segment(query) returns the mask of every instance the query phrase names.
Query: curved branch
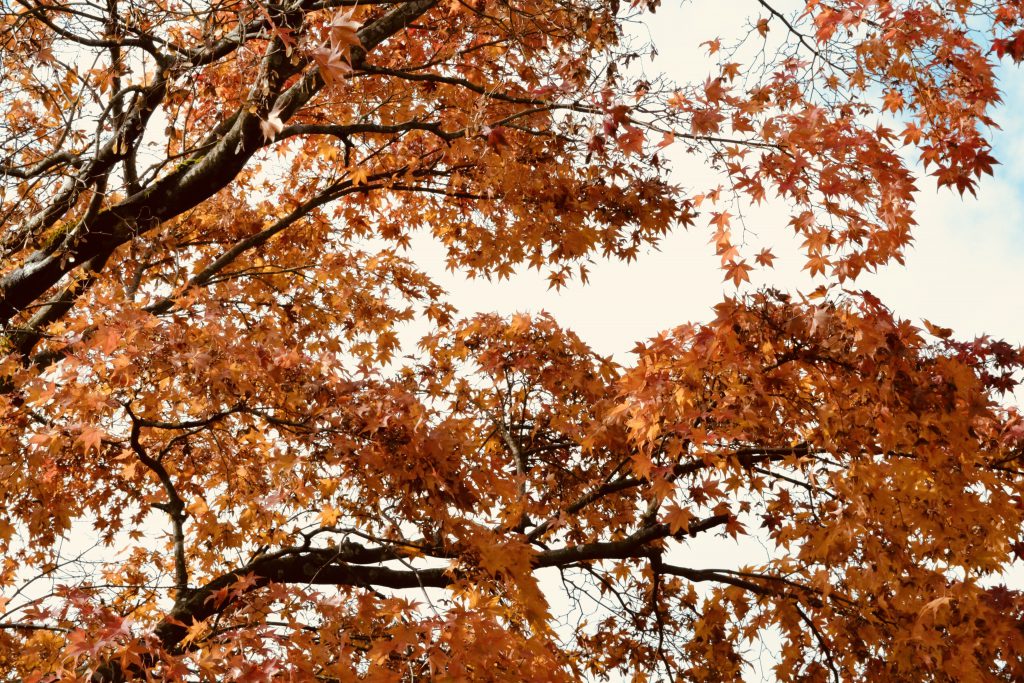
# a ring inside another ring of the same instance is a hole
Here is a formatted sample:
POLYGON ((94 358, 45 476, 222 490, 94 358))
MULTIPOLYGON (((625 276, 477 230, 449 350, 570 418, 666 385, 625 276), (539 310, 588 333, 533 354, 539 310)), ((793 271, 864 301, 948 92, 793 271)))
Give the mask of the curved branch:
POLYGON ((20 166, 0 165, 0 175, 12 177, 20 179, 28 179, 37 176, 58 165, 67 164, 74 166, 82 164, 79 156, 68 151, 61 151, 46 158, 31 166, 25 167, 20 166))
MULTIPOLYGON (((751 467, 760 462, 769 462, 782 460, 788 457, 803 457, 813 452, 805 443, 793 447, 771 448, 744 448, 721 454, 721 457, 734 457, 743 467, 751 467)), ((606 483, 579 498, 563 510, 567 514, 574 514, 605 496, 635 488, 646 483, 650 480, 636 477, 622 477, 606 483)), ((700 458, 675 465, 669 480, 674 480, 704 469, 709 466, 704 459, 700 458)), ((560 516, 554 515, 528 533, 527 539, 532 542, 537 540, 550 530, 560 516)))
POLYGON ((176 598, 176 602, 182 600, 188 593, 188 575, 185 554, 185 543, 183 527, 186 519, 184 500, 180 497, 168 472, 161 462, 149 455, 141 444, 140 437, 143 423, 133 412, 128 404, 124 404, 124 408, 132 422, 130 437, 130 444, 138 459, 157 476, 169 500, 164 504, 154 505, 167 513, 171 519, 173 527, 176 598))
POLYGON ((463 131, 451 133, 444 130, 439 123, 431 123, 414 120, 404 123, 389 125, 365 123, 359 123, 343 125, 307 124, 300 124, 286 127, 277 135, 276 140, 280 140, 290 137, 301 135, 328 135, 341 138, 359 134, 392 134, 416 130, 427 131, 447 141, 454 140, 464 136, 463 131))
POLYGON ((39 5, 34 5, 24 0, 17 0, 18 3, 27 9, 29 13, 61 37, 74 43, 87 47, 109 48, 114 47, 136 47, 146 51, 154 57, 161 66, 167 66, 168 57, 156 49, 154 43, 148 40, 136 39, 128 39, 114 40, 103 38, 87 38, 61 28, 48 18, 45 13, 46 7, 39 5))

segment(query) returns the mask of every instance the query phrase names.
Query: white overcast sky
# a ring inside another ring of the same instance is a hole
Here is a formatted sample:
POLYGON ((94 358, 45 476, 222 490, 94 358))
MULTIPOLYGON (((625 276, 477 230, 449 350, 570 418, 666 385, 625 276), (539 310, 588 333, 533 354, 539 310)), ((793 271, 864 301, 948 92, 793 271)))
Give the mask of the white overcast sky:
MULTIPOLYGON (((962 338, 986 333, 1016 344, 1024 343, 1024 305, 1019 278, 1024 269, 1024 160, 1024 104, 1024 73, 1011 67, 1000 72, 1006 101, 996 115, 1003 129, 993 133, 996 155, 1002 162, 993 178, 984 179, 977 199, 946 190, 937 191, 933 178, 921 178, 915 240, 904 267, 895 264, 876 275, 862 277, 852 286, 871 290, 902 317, 918 320, 924 318, 951 328, 962 338)), ((632 264, 598 261, 592 270, 589 286, 574 283, 559 293, 549 289, 544 274, 529 270, 503 282, 470 281, 444 271, 442 252, 437 245, 417 240, 412 255, 451 293, 451 300, 464 315, 477 311, 518 312, 547 310, 563 325, 574 330, 597 351, 627 363, 634 343, 684 322, 708 320, 712 306, 736 289, 723 281, 704 218, 688 231, 679 231, 632 264)), ((708 72, 702 41, 718 36, 727 37, 745 25, 744 15, 756 17, 756 5, 748 0, 719 0, 712 12, 707 4, 682 8, 676 3, 665 4, 637 33, 649 33, 660 54, 655 64, 644 68, 663 71, 678 79, 704 79, 708 72)), ((752 243, 770 246, 779 258, 775 268, 754 279, 789 290, 811 291, 814 285, 800 272, 803 262, 781 206, 752 213, 747 226, 757 234, 752 243)), ((677 158, 675 182, 691 188, 706 188, 712 181, 703 179, 700 162, 677 158)))

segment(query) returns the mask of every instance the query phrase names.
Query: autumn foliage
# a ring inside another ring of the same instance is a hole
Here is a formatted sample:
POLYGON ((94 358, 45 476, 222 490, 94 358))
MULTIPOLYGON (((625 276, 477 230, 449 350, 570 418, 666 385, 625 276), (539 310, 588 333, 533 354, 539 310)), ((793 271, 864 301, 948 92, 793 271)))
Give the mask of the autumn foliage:
POLYGON ((620 7, 618 0, 324 0, 181 2, 166 0, 10 0, 0 10, 0 630, 0 681, 377 681, 738 680, 757 671, 784 681, 1024 681, 1024 593, 1007 578, 1024 561, 1024 420, 1006 397, 1020 380, 1024 351, 988 337, 967 341, 932 323, 910 324, 856 284, 858 275, 901 260, 911 240, 917 185, 974 193, 995 162, 987 139, 1000 98, 994 68, 1024 59, 1024 7, 1018 2, 836 0, 785 6, 753 1, 732 38, 707 36, 711 74, 694 82, 644 75, 630 22, 657 10, 657 0, 620 7), (683 325, 637 345, 627 365, 613 363, 547 315, 465 315, 455 310, 407 246, 426 234, 444 247, 449 268, 472 277, 503 278, 526 266, 545 271, 554 287, 581 285, 596 258, 634 260, 674 229, 707 230, 727 281, 739 285, 774 262, 771 249, 750 250, 737 226, 736 207, 768 202, 784 207, 820 289, 802 293, 768 289, 724 299, 708 323, 683 325), (765 551, 723 568, 691 551, 709 537, 761 544, 765 551), (669 175, 671 154, 699 158, 708 172, 685 188, 669 175), (414 349, 399 342, 410 320, 430 330, 414 349))

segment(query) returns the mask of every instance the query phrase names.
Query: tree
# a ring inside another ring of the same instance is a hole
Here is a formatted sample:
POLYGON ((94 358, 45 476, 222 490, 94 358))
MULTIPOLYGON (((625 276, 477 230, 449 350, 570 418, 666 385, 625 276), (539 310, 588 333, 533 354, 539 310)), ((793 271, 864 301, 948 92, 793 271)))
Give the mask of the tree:
POLYGON ((742 41, 706 43, 719 66, 703 83, 641 78, 625 25, 659 4, 588 0, 309 0, 224 2, 16 0, 3 6, 0 146, 2 220, 0 402, 1 668, 4 680, 571 680, 627 674, 638 680, 736 681, 757 657, 756 641, 776 647, 778 680, 1024 681, 1024 594, 1004 583, 1024 556, 1024 420, 1002 397, 1017 385, 1024 350, 987 338, 959 342, 949 329, 901 320, 873 295, 853 288, 858 274, 901 259, 913 227, 914 150, 939 185, 970 192, 995 163, 985 136, 998 95, 995 60, 1024 57, 1024 23, 1019 2, 810 2, 794 10, 758 2, 742 41), (634 365, 618 366, 545 315, 460 317, 405 249, 414 233, 429 233, 446 247, 449 267, 474 277, 506 277, 521 265, 547 270, 553 286, 584 280, 592 258, 633 259, 674 228, 708 224, 727 279, 739 284, 774 258, 733 239, 730 204, 771 199, 787 206, 821 288, 808 296, 768 289, 723 301, 710 323, 678 327, 637 346, 634 365), (690 567, 689 540, 714 534, 762 539, 774 559, 720 570, 690 567), (671 184, 663 147, 699 154, 717 178, 706 191, 671 184), (399 355, 398 328, 415 317, 432 325, 414 355, 399 355), (561 590, 570 618, 548 603, 561 590))

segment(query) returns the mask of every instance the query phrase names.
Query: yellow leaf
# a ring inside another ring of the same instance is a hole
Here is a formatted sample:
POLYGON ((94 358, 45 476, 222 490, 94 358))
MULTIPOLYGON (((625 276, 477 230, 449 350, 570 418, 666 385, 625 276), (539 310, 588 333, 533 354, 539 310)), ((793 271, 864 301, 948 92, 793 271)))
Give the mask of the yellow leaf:
POLYGON ((340 516, 340 511, 332 505, 326 505, 321 511, 319 515, 322 527, 331 527, 336 524, 340 516))

